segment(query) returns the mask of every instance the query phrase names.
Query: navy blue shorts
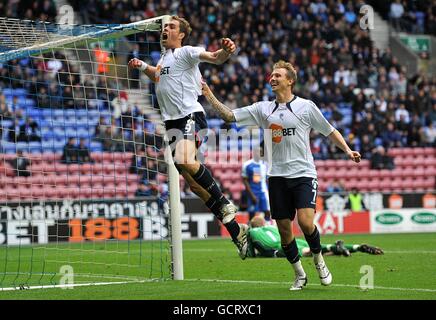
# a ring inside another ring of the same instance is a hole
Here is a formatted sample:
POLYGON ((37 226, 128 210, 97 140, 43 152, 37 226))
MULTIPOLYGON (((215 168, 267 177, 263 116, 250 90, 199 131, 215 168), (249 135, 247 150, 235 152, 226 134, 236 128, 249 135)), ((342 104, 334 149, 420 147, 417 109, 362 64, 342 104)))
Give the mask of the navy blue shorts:
POLYGON ((174 156, 175 149, 177 142, 183 139, 195 141, 196 147, 199 148, 207 134, 207 129, 208 127, 205 115, 203 112, 196 112, 183 118, 172 120, 165 121, 165 127, 168 135, 170 146, 174 156))
POLYGON ((293 220, 295 217, 297 209, 308 208, 315 208, 318 183, 316 178, 303 177, 291 179, 280 177, 269 177, 268 181, 269 191, 269 198, 271 206, 271 215, 273 219, 289 219, 293 220))
POLYGON ((257 201, 255 204, 252 202, 251 197, 248 197, 247 204, 248 207, 247 210, 248 211, 250 216, 250 220, 254 216, 256 212, 265 212, 270 210, 270 206, 268 196, 265 191, 260 193, 255 193, 255 194, 257 201))

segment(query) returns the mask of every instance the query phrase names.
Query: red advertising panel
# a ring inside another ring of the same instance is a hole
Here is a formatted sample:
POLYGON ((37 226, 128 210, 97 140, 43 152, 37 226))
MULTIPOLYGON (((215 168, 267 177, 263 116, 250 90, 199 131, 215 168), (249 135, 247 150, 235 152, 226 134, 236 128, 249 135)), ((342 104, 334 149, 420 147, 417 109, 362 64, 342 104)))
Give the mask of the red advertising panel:
MULTIPOLYGON (((369 212, 366 211, 362 212, 347 212, 335 213, 324 211, 325 212, 315 214, 315 222, 321 234, 355 234, 370 233, 370 219, 369 212)), ((239 223, 248 223, 248 213, 241 213, 236 216, 236 221, 239 223)), ((294 234, 298 236, 302 234, 299 228, 296 220, 294 220, 293 227, 294 234)), ((221 224, 221 235, 225 237, 229 237, 229 234, 224 226, 221 224)))

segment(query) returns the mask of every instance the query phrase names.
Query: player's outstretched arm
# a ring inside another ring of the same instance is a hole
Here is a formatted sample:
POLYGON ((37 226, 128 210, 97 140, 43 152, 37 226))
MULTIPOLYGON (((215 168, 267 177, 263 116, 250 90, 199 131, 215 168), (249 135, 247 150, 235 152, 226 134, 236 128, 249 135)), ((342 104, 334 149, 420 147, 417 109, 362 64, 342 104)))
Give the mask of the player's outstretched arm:
POLYGON ((223 63, 229 59, 232 54, 236 51, 236 46, 234 42, 230 39, 228 38, 223 38, 221 43, 222 47, 222 49, 220 49, 214 52, 205 51, 200 54, 200 60, 206 62, 219 65, 223 63))
POLYGON ((231 109, 225 105, 220 102, 214 95, 207 84, 203 81, 202 84, 202 92, 205 97, 211 105, 219 114, 222 119, 227 122, 234 122, 237 120, 236 119, 231 109))
POLYGON ((131 68, 138 69, 142 71, 143 73, 149 77, 151 81, 156 82, 156 74, 157 68, 148 64, 143 61, 136 58, 132 58, 128 63, 128 66, 131 68))
POLYGON ((361 156, 359 152, 351 150, 351 149, 348 145, 343 137, 338 130, 335 129, 328 137, 334 144, 346 153, 351 160, 357 163, 359 163, 361 159, 361 156))

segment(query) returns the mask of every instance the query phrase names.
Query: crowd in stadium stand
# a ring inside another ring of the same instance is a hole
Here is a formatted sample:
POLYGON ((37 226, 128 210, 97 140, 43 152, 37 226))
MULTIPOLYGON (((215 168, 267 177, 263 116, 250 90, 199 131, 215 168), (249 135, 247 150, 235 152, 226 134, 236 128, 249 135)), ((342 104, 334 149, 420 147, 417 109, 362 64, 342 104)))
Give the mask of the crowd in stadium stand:
MULTIPOLYGON (((272 98, 272 91, 267 83, 273 62, 282 59, 289 60, 297 66, 299 79, 295 94, 314 100, 327 118, 347 137, 347 141, 355 148, 362 151, 367 159, 377 152, 375 147, 435 146, 436 100, 436 79, 428 77, 425 73, 407 74, 406 68, 400 65, 389 49, 382 53, 374 47, 367 32, 358 27, 360 1, 272 1, 267 3, 262 1, 251 1, 243 5, 233 1, 222 1, 218 3, 206 1, 187 1, 173 2, 140 0, 131 2, 113 1, 91 1, 88 7, 95 15, 89 15, 90 22, 127 22, 171 12, 188 18, 193 28, 189 44, 202 45, 212 51, 219 49, 219 39, 224 36, 231 36, 240 48, 238 55, 222 66, 201 65, 203 76, 211 84, 214 91, 232 108, 248 105, 257 101, 272 98), (107 12, 120 12, 115 16, 108 16, 107 12), (364 92, 360 89, 371 89, 364 92), (203 23, 206 16, 207 24, 203 23)), ((394 12, 396 5, 403 7, 403 18, 417 16, 419 32, 433 33, 435 5, 413 7, 412 1, 397 4, 397 0, 392 7, 394 12)), ((312 151, 316 159, 337 158, 344 156, 333 146, 327 146, 319 135, 312 133, 312 151)), ((213 111, 208 109, 208 117, 214 117, 213 111)))
POLYGON ((419 33, 436 34, 436 4, 434 0, 405 0, 407 1, 395 0, 383 1, 371 0, 373 1, 366 1, 373 6, 386 20, 389 20, 397 31, 402 31, 410 33, 419 33))
POLYGON ((57 12, 54 0, 7 0, 0 2, 0 16, 5 17, 25 19, 32 20, 51 21, 55 21, 57 12))
MULTIPOLYGON (((272 99, 273 95, 268 81, 273 63, 279 59, 289 60, 297 67, 299 80, 294 92, 298 95, 313 100, 331 123, 343 133, 352 148, 359 150, 365 159, 377 158, 381 151, 394 147, 436 147, 436 77, 431 78, 423 72, 408 74, 405 67, 400 65, 389 49, 382 53, 374 47, 367 32, 359 27, 359 7, 363 2, 355 0, 330 1, 318 0, 267 1, 254 0, 244 3, 230 0, 216 1, 113 1, 89 0, 85 6, 74 0, 69 2, 83 15, 84 23, 124 23, 169 13, 186 17, 194 28, 188 44, 205 46, 207 50, 214 51, 220 48, 219 39, 224 36, 233 38, 239 48, 238 54, 222 66, 201 64, 202 74, 219 98, 232 108, 244 106, 261 100, 272 99)), ((96 128, 94 139, 103 142, 103 151, 135 151, 139 139, 144 145, 161 144, 144 124, 147 120, 134 105, 123 109, 123 94, 118 95, 114 85, 104 77, 80 80, 75 66, 67 64, 59 53, 53 56, 46 55, 46 59, 26 59, 11 62, 8 67, 0 68, 1 76, 8 76, 8 83, 1 83, 1 87, 25 88, 31 97, 37 96, 38 106, 69 108, 99 108, 91 103, 96 100, 105 101, 107 109, 110 102, 117 111, 109 121, 103 118, 96 128), (50 77, 61 80, 52 82, 50 77)), ((55 12, 53 1, 10 0, 5 4, 0 2, 0 15, 54 21, 55 12)), ((394 13, 403 7, 402 19, 417 18, 417 32, 434 33, 435 23, 435 1, 422 1, 429 4, 423 7, 414 1, 392 1, 394 13)), ((3 118, 17 119, 10 131, 22 132, 19 126, 27 123, 22 139, 38 139, 37 130, 31 136, 32 120, 23 116, 13 103, 9 105, 0 93, 0 112, 3 118)), ((341 158, 345 156, 331 144, 323 143, 323 137, 313 131, 311 142, 315 159, 341 158)), ((147 155, 154 159, 163 157, 158 148, 143 148, 147 155)), ((206 109, 210 119, 216 116, 210 107, 206 109)), ((410 24, 400 23, 400 27, 407 29, 410 24)), ((132 54, 137 54, 139 48, 135 47, 132 54)))

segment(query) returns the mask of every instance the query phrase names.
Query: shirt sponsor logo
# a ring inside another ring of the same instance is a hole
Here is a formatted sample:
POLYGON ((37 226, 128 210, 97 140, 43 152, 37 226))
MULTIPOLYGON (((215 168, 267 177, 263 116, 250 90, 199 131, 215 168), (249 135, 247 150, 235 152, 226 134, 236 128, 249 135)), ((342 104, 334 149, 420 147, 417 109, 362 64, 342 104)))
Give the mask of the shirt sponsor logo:
POLYGON ((169 74, 169 68, 171 67, 163 67, 162 69, 161 67, 160 74, 160 75, 164 75, 169 74))
POLYGON ((271 124, 269 128, 272 132, 272 141, 275 143, 280 143, 283 137, 288 136, 292 136, 296 134, 296 128, 284 128, 280 125, 276 124, 271 124))

